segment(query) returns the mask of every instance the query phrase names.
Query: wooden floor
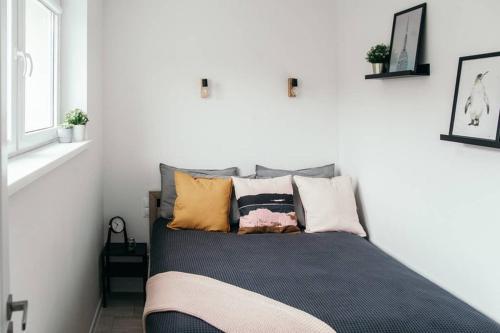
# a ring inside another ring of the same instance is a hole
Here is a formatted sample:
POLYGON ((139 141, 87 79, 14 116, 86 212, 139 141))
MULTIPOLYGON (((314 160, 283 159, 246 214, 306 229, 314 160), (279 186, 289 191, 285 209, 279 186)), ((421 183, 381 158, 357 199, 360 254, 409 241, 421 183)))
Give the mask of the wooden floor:
POLYGON ((143 302, 143 295, 139 293, 113 293, 108 300, 108 306, 102 309, 100 316, 97 322, 95 333, 142 333, 142 315, 144 303, 143 302))

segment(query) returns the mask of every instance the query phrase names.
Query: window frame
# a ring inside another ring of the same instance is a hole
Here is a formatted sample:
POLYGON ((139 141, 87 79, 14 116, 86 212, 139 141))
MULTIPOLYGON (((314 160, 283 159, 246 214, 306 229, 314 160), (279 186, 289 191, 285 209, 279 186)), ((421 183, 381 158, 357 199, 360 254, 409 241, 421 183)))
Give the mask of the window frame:
POLYGON ((12 7, 12 68, 11 89, 12 93, 11 112, 11 139, 8 143, 9 158, 51 143, 57 140, 57 127, 61 118, 60 109, 60 68, 61 20, 62 10, 57 6, 48 0, 14 0, 12 7), (25 68, 34 65, 26 59, 25 46, 25 9, 26 1, 37 1, 51 12, 53 16, 53 69, 52 103, 54 108, 53 125, 54 126, 47 128, 25 133, 25 79, 24 75, 25 68))

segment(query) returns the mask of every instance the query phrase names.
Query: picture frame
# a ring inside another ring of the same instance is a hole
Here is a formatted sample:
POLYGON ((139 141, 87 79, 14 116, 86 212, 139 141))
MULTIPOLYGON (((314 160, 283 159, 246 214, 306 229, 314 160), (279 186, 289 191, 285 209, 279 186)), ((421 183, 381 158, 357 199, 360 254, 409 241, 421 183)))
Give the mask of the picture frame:
POLYGON ((389 73, 409 71, 416 71, 422 57, 422 44, 427 6, 426 3, 418 5, 394 14, 393 24, 391 38, 390 48, 389 73))
POLYGON ((492 147, 497 147, 500 143, 500 52, 482 54, 462 57, 459 59, 449 134, 450 141, 454 141, 492 147))

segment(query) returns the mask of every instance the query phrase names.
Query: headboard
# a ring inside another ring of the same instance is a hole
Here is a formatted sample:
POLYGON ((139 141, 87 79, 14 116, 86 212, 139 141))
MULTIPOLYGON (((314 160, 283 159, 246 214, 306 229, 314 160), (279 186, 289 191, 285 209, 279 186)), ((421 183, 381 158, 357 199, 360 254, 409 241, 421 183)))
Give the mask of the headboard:
POLYGON ((149 233, 150 237, 151 235, 153 224, 158 218, 160 216, 159 213, 160 201, 161 195, 161 191, 149 191, 149 233))

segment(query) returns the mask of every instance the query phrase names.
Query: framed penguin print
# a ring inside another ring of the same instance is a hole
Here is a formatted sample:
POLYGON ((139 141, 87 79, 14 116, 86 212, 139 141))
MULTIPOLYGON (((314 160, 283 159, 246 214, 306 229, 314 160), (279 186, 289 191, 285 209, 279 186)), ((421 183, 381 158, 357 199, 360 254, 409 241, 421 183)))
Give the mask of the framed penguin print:
POLYGON ((450 128, 450 136, 464 137, 498 142, 499 138, 500 94, 500 52, 463 57, 459 58, 459 61, 450 128))

